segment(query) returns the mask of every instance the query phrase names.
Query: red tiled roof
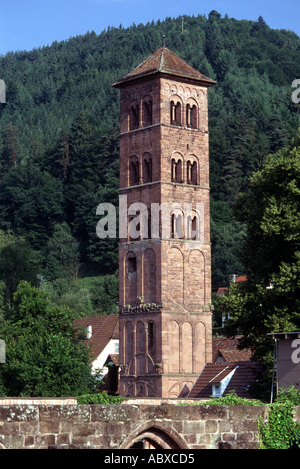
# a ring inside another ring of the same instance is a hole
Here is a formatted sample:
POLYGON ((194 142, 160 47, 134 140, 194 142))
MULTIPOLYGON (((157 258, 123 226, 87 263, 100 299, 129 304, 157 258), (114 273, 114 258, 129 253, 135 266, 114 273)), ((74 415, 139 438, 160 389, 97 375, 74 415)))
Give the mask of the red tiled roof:
POLYGON ((238 345, 239 337, 237 336, 233 338, 223 337, 217 337, 212 339, 213 353, 213 362, 215 362, 218 357, 222 356, 226 362, 243 361, 247 361, 251 359, 252 353, 250 349, 245 349, 239 350, 238 345))
POLYGON ((254 370, 258 368, 258 363, 250 361, 236 361, 238 362, 224 363, 207 363, 194 385, 188 397, 191 398, 210 398, 212 395, 212 382, 218 382, 226 376, 233 370, 236 369, 225 390, 222 396, 224 396, 234 389, 239 397, 243 397, 250 398, 249 394, 247 390, 248 386, 255 382, 255 377, 254 370))
POLYGON ((246 275, 240 275, 236 277, 235 282, 236 283, 240 283, 244 282, 248 280, 246 275))
MULTIPOLYGON (((242 283, 247 281, 248 279, 246 275, 239 275, 235 277, 234 283, 242 283)), ((228 292, 229 287, 227 286, 223 286, 225 287, 218 287, 216 294, 219 296, 220 296, 228 292)))
POLYGON ((112 85, 117 87, 122 84, 135 79, 158 73, 160 73, 178 76, 182 78, 186 78, 200 82, 205 86, 211 86, 216 83, 216 82, 202 74, 189 65, 166 47, 162 47, 152 54, 132 71, 123 78, 122 78, 112 85))
POLYGON ((93 358, 97 358, 111 339, 119 339, 119 319, 118 315, 106 315, 104 316, 98 316, 81 318, 76 321, 76 324, 81 326, 86 329, 88 326, 92 326, 92 334, 91 338, 85 341, 88 345, 92 345, 91 350, 93 358))

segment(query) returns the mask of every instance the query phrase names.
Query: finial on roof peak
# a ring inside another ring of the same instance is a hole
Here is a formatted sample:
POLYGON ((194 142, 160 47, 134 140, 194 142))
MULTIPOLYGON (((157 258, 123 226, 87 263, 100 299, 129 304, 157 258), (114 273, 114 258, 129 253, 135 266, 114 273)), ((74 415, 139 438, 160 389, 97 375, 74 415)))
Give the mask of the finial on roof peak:
POLYGON ((165 42, 165 35, 163 35, 163 43, 162 47, 165 48, 166 47, 165 42))

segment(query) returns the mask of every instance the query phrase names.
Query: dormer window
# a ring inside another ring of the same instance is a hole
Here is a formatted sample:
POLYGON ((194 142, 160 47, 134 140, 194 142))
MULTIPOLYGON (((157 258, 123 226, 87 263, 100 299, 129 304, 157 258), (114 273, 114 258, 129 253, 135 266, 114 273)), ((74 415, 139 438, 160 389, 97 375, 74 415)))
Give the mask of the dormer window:
POLYGON ((213 384, 212 387, 212 396, 215 397, 220 397, 222 396, 221 385, 220 383, 216 384, 213 384))
POLYGON ((212 385, 212 397, 221 397, 224 393, 230 381, 236 370, 239 366, 232 368, 232 366, 226 366, 222 371, 217 374, 214 378, 209 381, 212 385))

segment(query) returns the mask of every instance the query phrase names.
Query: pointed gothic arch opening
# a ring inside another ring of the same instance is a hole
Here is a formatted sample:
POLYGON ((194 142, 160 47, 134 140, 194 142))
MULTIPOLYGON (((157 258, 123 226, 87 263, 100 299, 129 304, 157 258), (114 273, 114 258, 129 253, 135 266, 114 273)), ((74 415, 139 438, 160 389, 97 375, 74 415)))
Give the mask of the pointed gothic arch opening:
POLYGON ((169 426, 166 430, 162 424, 156 423, 146 423, 139 427, 125 439, 120 448, 121 449, 163 449, 167 450, 174 449, 188 449, 188 445, 178 433, 173 429, 172 430, 169 426))

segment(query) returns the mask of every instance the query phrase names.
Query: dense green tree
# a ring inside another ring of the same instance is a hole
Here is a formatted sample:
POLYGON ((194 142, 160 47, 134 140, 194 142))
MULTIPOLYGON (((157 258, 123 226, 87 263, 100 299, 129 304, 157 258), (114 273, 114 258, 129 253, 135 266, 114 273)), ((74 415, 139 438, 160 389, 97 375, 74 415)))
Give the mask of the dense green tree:
POLYGON ((91 375, 91 369, 88 349, 83 342, 83 335, 78 334, 74 325, 74 315, 67 308, 52 305, 46 294, 37 288, 31 286, 28 282, 22 281, 19 285, 14 297, 15 305, 15 313, 13 318, 0 322, 0 336, 6 341, 6 363, 1 366, 0 373, 0 388, 3 395, 14 396, 74 396, 85 393, 90 392, 93 381, 91 375))
POLYGON ((65 223, 55 225, 53 234, 47 243, 44 250, 45 265, 44 272, 47 280, 52 281, 60 278, 68 281, 76 279, 78 276, 79 262, 79 256, 78 243, 71 233, 70 227, 65 223))
POLYGON ((119 285, 118 272, 117 270, 116 274, 111 275, 107 275, 101 278, 101 282, 97 282, 93 287, 91 292, 93 309, 99 314, 118 314, 119 285))
POLYGON ((300 189, 299 185, 300 177, 300 134, 293 140, 292 144, 273 155, 269 155, 262 170, 252 175, 249 193, 240 196, 237 203, 236 214, 238 221, 244 223, 246 227, 246 235, 242 246, 241 259, 248 277, 248 281, 241 285, 235 284, 231 285, 228 296, 224 297, 223 311, 231 316, 227 326, 227 333, 233 335, 242 334, 241 346, 253 348, 256 358, 260 358, 269 365, 273 357, 273 345, 272 340, 268 338, 267 333, 299 330, 300 324, 300 251, 299 247, 300 231, 300 189))
POLYGON ((35 249, 41 249, 52 234, 54 225, 62 220, 63 216, 62 201, 62 185, 60 181, 54 178, 48 173, 29 163, 18 167, 14 167, 4 176, 0 185, 0 216, 2 228, 7 230, 11 230, 18 235, 24 237, 35 249))
POLYGON ((20 281, 25 280, 32 282, 33 285, 38 285, 39 283, 38 275, 41 269, 42 259, 40 253, 36 251, 30 246, 26 240, 0 230, 0 268, 1 298, 0 303, 3 303, 2 308, 5 306, 5 310, 7 314, 11 314, 13 296, 20 281))
MULTIPOLYGON (((118 184, 119 93, 110 84, 125 75, 159 47, 165 33, 167 46, 202 73, 218 81, 217 85, 209 90, 209 104, 211 191, 213 200, 225 202, 230 208, 240 190, 247 191, 249 178, 252 172, 261 169, 266 155, 286 146, 299 127, 300 119, 300 106, 291 101, 291 82, 300 75, 300 39, 293 31, 270 29, 261 17, 256 21, 238 21, 214 10, 207 16, 185 16, 123 28, 108 27, 98 35, 92 32, 31 51, 9 53, 0 58, 0 75, 7 85, 7 104, 0 107, 0 228, 11 229, 20 234, 37 249, 41 249, 52 235, 55 224, 67 221, 78 241, 81 260, 103 259, 101 253, 108 252, 102 268, 109 267, 109 256, 114 249, 100 248, 94 232, 96 221, 92 219, 96 204, 92 200, 98 191, 117 192, 118 184), (13 165, 15 153, 17 166, 13 165)), ((216 204, 212 211, 215 232, 220 231, 231 245, 216 204)), ((214 274, 214 282, 219 283, 227 274, 227 268, 232 262, 225 262, 223 271, 221 260, 215 259, 218 270, 214 274)), ((225 250, 231 258, 231 249, 228 245, 225 250)), ((215 253, 222 253, 213 245, 215 253)))

